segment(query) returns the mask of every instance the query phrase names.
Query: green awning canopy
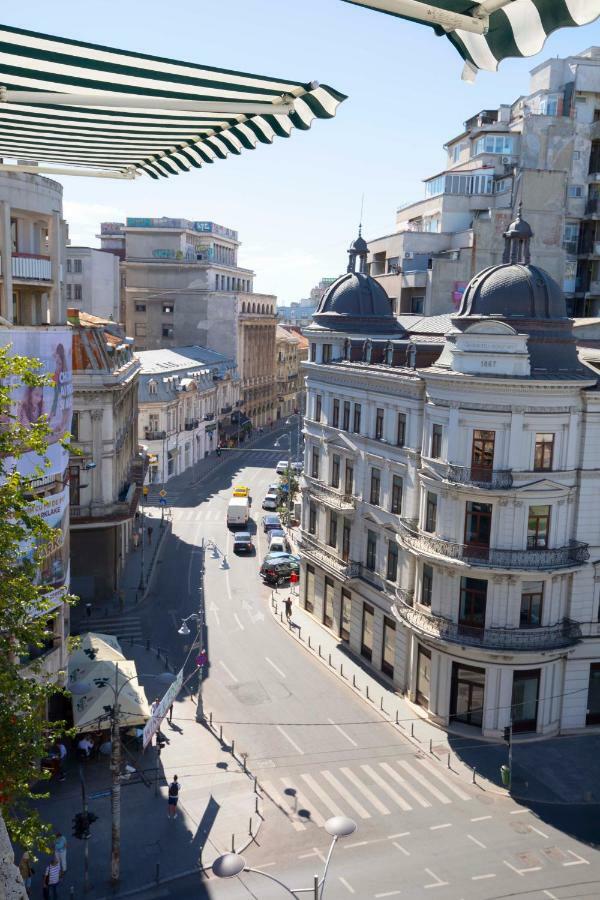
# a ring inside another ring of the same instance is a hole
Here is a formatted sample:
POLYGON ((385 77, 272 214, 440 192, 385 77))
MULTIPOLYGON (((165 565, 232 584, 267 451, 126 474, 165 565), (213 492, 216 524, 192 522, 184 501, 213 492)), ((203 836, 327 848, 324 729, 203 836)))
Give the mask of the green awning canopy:
POLYGON ((153 178, 184 172, 273 141, 275 137, 289 137, 294 129, 307 130, 315 118, 330 119, 346 96, 317 82, 302 83, 193 64, 49 36, 7 26, 0 26, 0 156, 46 164, 85 168, 86 173, 131 177, 144 171, 153 178))
POLYGON ((344 0, 354 4, 410 20, 428 24, 440 35, 447 35, 466 62, 464 77, 470 80, 479 69, 495 71, 502 60, 508 57, 529 57, 541 51, 548 35, 559 28, 589 24, 600 16, 600 0, 484 0, 477 2, 470 0, 431 0, 424 2, 417 0, 344 0))

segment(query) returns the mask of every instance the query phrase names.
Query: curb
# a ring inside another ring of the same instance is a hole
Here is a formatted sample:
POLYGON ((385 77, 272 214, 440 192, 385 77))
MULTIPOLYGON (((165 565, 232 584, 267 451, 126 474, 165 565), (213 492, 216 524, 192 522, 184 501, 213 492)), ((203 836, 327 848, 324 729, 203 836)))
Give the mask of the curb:
MULTIPOLYGON (((410 729, 404 728, 396 715, 395 721, 386 711, 383 706, 383 695, 378 706, 369 694, 369 688, 367 684, 365 695, 357 685, 355 677, 350 681, 343 673, 343 665, 339 672, 331 662, 331 653, 328 659, 320 654, 320 644, 317 650, 311 645, 303 640, 300 635, 290 628, 286 628, 283 618, 283 613, 278 611, 276 598, 272 595, 269 603, 273 617, 278 625, 292 637, 296 643, 303 647, 307 652, 311 652, 313 657, 317 659, 357 696, 370 702, 370 706, 378 715, 398 732, 427 758, 431 757, 440 764, 442 759, 433 752, 432 746, 433 740, 429 740, 429 753, 424 749, 424 745, 414 736, 414 727, 412 722, 410 729)), ((494 794, 498 796, 515 799, 507 790, 498 788, 498 786, 481 776, 476 781, 477 773, 473 767, 471 782, 487 793, 494 794)), ((463 780, 468 780, 450 766, 451 751, 446 751, 448 759, 446 769, 463 780)))
POLYGON ((164 519, 163 527, 160 531, 159 538, 155 546, 154 553, 146 578, 146 584, 144 592, 140 598, 135 604, 135 608, 140 608, 146 601, 152 588, 156 570, 159 559, 166 536, 171 533, 172 527, 171 521, 164 519))

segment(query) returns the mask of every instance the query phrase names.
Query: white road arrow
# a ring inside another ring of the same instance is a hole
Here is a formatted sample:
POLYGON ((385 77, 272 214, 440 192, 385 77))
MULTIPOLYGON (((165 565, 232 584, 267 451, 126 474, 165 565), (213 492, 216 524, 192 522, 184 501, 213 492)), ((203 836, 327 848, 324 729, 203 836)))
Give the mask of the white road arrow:
POLYGON ((208 607, 209 612, 213 613, 216 619, 218 627, 219 625, 220 627, 220 621, 219 617, 218 608, 213 599, 208 607))

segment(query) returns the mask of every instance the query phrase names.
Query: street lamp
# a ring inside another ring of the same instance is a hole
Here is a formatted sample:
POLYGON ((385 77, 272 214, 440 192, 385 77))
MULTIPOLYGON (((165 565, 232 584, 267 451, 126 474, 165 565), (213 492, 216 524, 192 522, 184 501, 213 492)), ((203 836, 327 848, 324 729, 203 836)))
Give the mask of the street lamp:
POLYGON ((248 867, 243 856, 234 852, 224 854, 216 859, 212 866, 213 874, 219 878, 231 878, 239 876, 243 872, 248 872, 260 875, 280 885, 290 896, 299 900, 299 894, 312 891, 313 900, 321 900, 323 896, 328 869, 335 844, 339 838, 346 837, 355 832, 357 828, 356 822, 345 816, 336 816, 329 819, 325 824, 325 829, 332 838, 322 877, 315 875, 312 888, 290 888, 283 882, 271 875, 261 870, 248 867))
POLYGON ((203 669, 207 662, 206 652, 203 646, 202 642, 204 626, 203 605, 201 600, 200 613, 193 613, 182 619, 182 623, 177 632, 180 636, 186 637, 190 635, 191 631, 187 623, 191 620, 195 620, 197 624, 196 641, 192 644, 188 658, 195 646, 199 650, 199 654, 197 658, 198 678, 198 687, 195 720, 200 723, 204 722, 202 694, 202 689, 203 669))

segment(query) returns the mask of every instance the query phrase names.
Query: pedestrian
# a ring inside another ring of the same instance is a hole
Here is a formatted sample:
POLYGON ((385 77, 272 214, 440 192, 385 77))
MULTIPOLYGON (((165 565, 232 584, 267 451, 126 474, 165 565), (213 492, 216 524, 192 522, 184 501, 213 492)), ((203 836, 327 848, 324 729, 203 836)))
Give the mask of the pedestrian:
POLYGON ((132 539, 134 550, 138 550, 139 540, 139 532, 135 529, 132 534, 132 539))
POLYGON ((174 774, 173 780, 169 786, 168 793, 168 818, 177 818, 177 809, 178 797, 180 789, 180 785, 178 781, 178 776, 174 774))
POLYGON ((147 532, 148 544, 151 544, 152 542, 153 527, 152 526, 148 526, 147 528, 147 532))
POLYGON ((173 708, 173 704, 171 704, 171 705, 168 712, 168 723, 171 724, 172 722, 173 708))
POLYGON ((63 876, 67 870, 67 842, 65 836, 58 831, 55 834, 56 839, 55 840, 54 847, 55 853, 60 863, 63 876))
POLYGON ((86 616, 88 618, 90 618, 92 614, 92 605, 90 602, 86 602, 85 606, 86 616))
POLYGON ((55 854, 46 868, 44 876, 43 889, 44 897, 50 900, 58 900, 58 885, 60 881, 61 870, 60 861, 55 854))
POLYGON ((151 712, 151 714, 153 717, 159 705, 160 701, 158 697, 156 697, 152 703, 150 708, 151 712))
POLYGON ((62 741, 58 741, 56 746, 59 756, 59 780, 64 781, 66 777, 65 770, 65 762, 67 755, 67 750, 65 745, 62 741))
POLYGON ((31 887, 32 876, 35 872, 35 870, 31 864, 31 860, 29 852, 25 851, 22 855, 19 865, 19 870, 28 894, 31 887))
POLYGON ((290 596, 288 596, 285 601, 285 612, 287 621, 290 622, 292 613, 292 600, 290 596))

